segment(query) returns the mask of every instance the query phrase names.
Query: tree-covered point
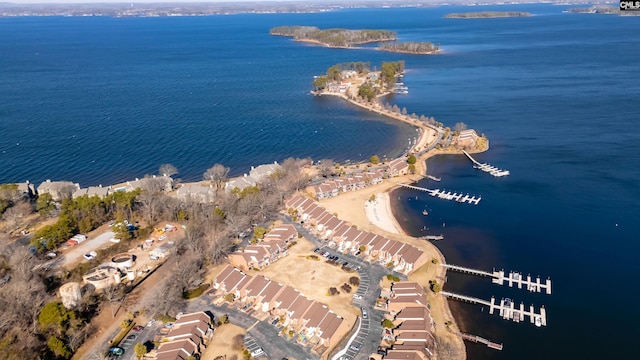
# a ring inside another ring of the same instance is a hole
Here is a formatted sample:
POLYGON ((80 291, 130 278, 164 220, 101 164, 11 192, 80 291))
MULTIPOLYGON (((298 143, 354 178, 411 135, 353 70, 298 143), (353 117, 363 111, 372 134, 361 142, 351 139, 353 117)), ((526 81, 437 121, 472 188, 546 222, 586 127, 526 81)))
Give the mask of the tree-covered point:
POLYGON ((482 12, 477 12, 455 13, 451 13, 444 16, 446 18, 490 18, 511 17, 528 17, 532 14, 528 12, 507 12, 487 11, 482 12))
POLYGON ((316 27, 308 26, 281 26, 270 29, 270 35, 287 36, 293 37, 296 40, 310 40, 319 42, 327 46, 336 47, 348 47, 357 44, 361 44, 373 42, 388 41, 397 39, 397 33, 387 30, 377 30, 367 29, 355 30, 338 28, 322 30, 316 27))
POLYGON ((381 67, 381 76, 380 74, 382 80, 388 87, 392 87, 395 83, 396 76, 404 72, 405 63, 401 60, 394 62, 382 62, 381 67))
POLYGON ((435 45, 430 42, 403 42, 391 41, 389 42, 384 42, 380 44, 379 49, 384 51, 397 52, 417 54, 430 54, 440 51, 439 45, 435 45))

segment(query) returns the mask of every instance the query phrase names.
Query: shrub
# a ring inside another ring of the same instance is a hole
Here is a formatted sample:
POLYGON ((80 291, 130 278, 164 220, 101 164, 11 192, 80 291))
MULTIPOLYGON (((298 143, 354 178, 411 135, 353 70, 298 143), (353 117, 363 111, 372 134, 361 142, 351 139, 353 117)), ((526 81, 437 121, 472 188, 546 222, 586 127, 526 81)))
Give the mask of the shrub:
POLYGON ((329 296, 333 296, 339 294, 339 292, 336 287, 332 287, 330 288, 329 289, 329 296))
POLYGON ((386 328, 391 329, 395 327, 394 323, 390 320, 388 319, 384 319, 382 323, 383 328, 386 328))
POLYGON ((235 301, 235 295, 233 293, 229 293, 225 295, 224 300, 230 303, 234 301, 235 301))
POLYGON ((354 286, 359 286, 360 284, 360 279, 358 277, 354 276, 353 276, 349 278, 349 284, 353 285, 354 286))
POLYGON ((183 298, 186 299, 192 299, 198 297, 203 294, 205 290, 206 290, 210 287, 210 283, 205 283, 194 289, 190 290, 189 290, 183 293, 183 298))
POLYGON ((346 283, 344 283, 341 287, 341 289, 347 293, 351 293, 350 292, 352 289, 350 285, 346 283))

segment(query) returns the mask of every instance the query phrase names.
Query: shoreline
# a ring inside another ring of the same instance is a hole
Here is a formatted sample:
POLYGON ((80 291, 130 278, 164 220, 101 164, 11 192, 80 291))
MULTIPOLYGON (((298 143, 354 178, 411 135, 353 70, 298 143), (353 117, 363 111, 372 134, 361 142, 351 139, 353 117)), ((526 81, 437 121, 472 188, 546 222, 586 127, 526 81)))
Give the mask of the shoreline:
MULTIPOLYGON (((334 198, 321 200, 320 203, 328 210, 336 213, 340 212, 342 217, 360 229, 388 236, 390 238, 417 246, 432 256, 433 261, 414 271, 409 275, 409 280, 419 282, 429 290, 428 282, 432 280, 446 283, 446 269, 437 263, 446 263, 444 256, 435 244, 410 236, 400 224, 395 213, 391 197, 399 187, 398 183, 405 182, 413 183, 427 177, 427 160, 433 156, 447 154, 462 154, 461 150, 449 148, 445 149, 435 149, 435 143, 440 140, 442 129, 419 121, 408 116, 388 111, 377 100, 373 103, 362 103, 346 95, 351 87, 344 93, 318 92, 313 94, 337 96, 359 107, 393 119, 410 124, 420 129, 419 139, 408 152, 418 154, 415 166, 415 174, 395 177, 361 190, 341 194, 334 198), (373 194, 376 198, 372 204, 369 200, 373 194)), ((437 324, 435 334, 438 339, 449 344, 455 351, 454 359, 466 359, 466 347, 460 333, 460 328, 445 297, 440 294, 427 290, 428 298, 434 320, 437 324)), ((487 140, 483 147, 467 151, 471 153, 479 153, 489 150, 489 141, 487 140)), ((389 94, 384 93, 375 99, 389 94)))

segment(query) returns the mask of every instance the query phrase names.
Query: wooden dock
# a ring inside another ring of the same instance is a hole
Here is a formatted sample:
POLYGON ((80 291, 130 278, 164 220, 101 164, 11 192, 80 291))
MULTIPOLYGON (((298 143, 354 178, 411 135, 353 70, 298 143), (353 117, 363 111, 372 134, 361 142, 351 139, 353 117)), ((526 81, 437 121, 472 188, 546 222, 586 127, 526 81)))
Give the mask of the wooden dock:
POLYGON ((431 196, 446 200, 454 200, 460 203, 466 202, 470 204, 478 205, 482 197, 469 196, 469 194, 464 195, 460 193, 437 189, 429 189, 401 183, 397 185, 399 185, 406 188, 421 191, 426 192, 431 196))
POLYGON ((506 277, 504 270, 490 272, 448 264, 439 264, 443 267, 460 272, 479 276, 492 277, 492 283, 500 285, 504 285, 507 282, 510 288, 515 284, 520 290, 524 286, 528 291, 540 293, 544 290, 545 294, 551 295, 551 279, 546 279, 543 283, 538 275, 534 282, 529 274, 525 279, 521 273, 512 271, 506 277))
POLYGON ((474 163, 474 168, 476 168, 482 171, 486 172, 495 177, 501 177, 510 175, 510 172, 507 170, 502 170, 489 164, 485 163, 480 163, 477 161, 469 154, 466 151, 462 150, 465 155, 474 163))
POLYGON ((463 333, 459 332, 458 334, 465 340, 477 343, 482 343, 486 345, 488 347, 497 350, 501 350, 503 349, 503 345, 501 342, 500 344, 492 342, 490 340, 483 338, 479 336, 463 333))
POLYGON ((428 235, 419 237, 416 239, 423 240, 431 240, 429 241, 443 240, 444 238, 445 237, 441 234, 442 235, 428 235))
POLYGON ((535 312, 533 305, 530 306, 528 312, 525 308, 525 306, 522 302, 516 309, 515 302, 508 298, 501 299, 499 305, 495 301, 495 297, 492 296, 491 300, 489 301, 473 297, 452 293, 445 291, 439 292, 445 297, 461 301, 484 305, 489 307, 489 314, 496 312, 505 320, 511 320, 515 322, 524 322, 527 316, 529 317, 530 323, 539 326, 547 326, 546 311, 542 306, 539 313, 535 312))

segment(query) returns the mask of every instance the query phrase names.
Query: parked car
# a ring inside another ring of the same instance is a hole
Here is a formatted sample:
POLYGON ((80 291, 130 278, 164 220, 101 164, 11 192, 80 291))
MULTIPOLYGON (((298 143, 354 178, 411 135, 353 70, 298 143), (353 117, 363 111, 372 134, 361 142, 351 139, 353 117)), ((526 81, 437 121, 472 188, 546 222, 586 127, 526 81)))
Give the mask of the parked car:
POLYGON ((119 243, 121 240, 117 238, 111 238, 109 241, 113 243, 119 243))
POLYGON ((165 240, 169 237, 167 235, 163 235, 159 237, 158 240, 161 241, 165 240))
POLYGON ((362 314, 362 318, 365 319, 369 318, 368 317, 367 310, 363 307, 361 307, 362 314))
POLYGON ((119 347, 111 347, 109 350, 109 355, 118 356, 122 356, 124 353, 124 349, 123 349, 119 347))
POLYGON ((92 251, 88 253, 83 255, 83 256, 86 260, 90 260, 94 259, 97 255, 97 252, 93 251, 92 251))
POLYGON ((128 340, 135 340, 137 337, 137 335, 133 334, 129 335, 125 338, 128 340))
POLYGON ((351 345, 350 348, 351 349, 355 351, 358 351, 359 349, 360 348, 356 345, 351 345))
POLYGON ((144 329, 144 327, 139 325, 137 325, 133 327, 133 331, 138 332, 143 331, 144 329))
POLYGON ((150 327, 154 325, 155 324, 155 320, 151 319, 151 321, 150 319, 146 325, 148 327, 150 327))

